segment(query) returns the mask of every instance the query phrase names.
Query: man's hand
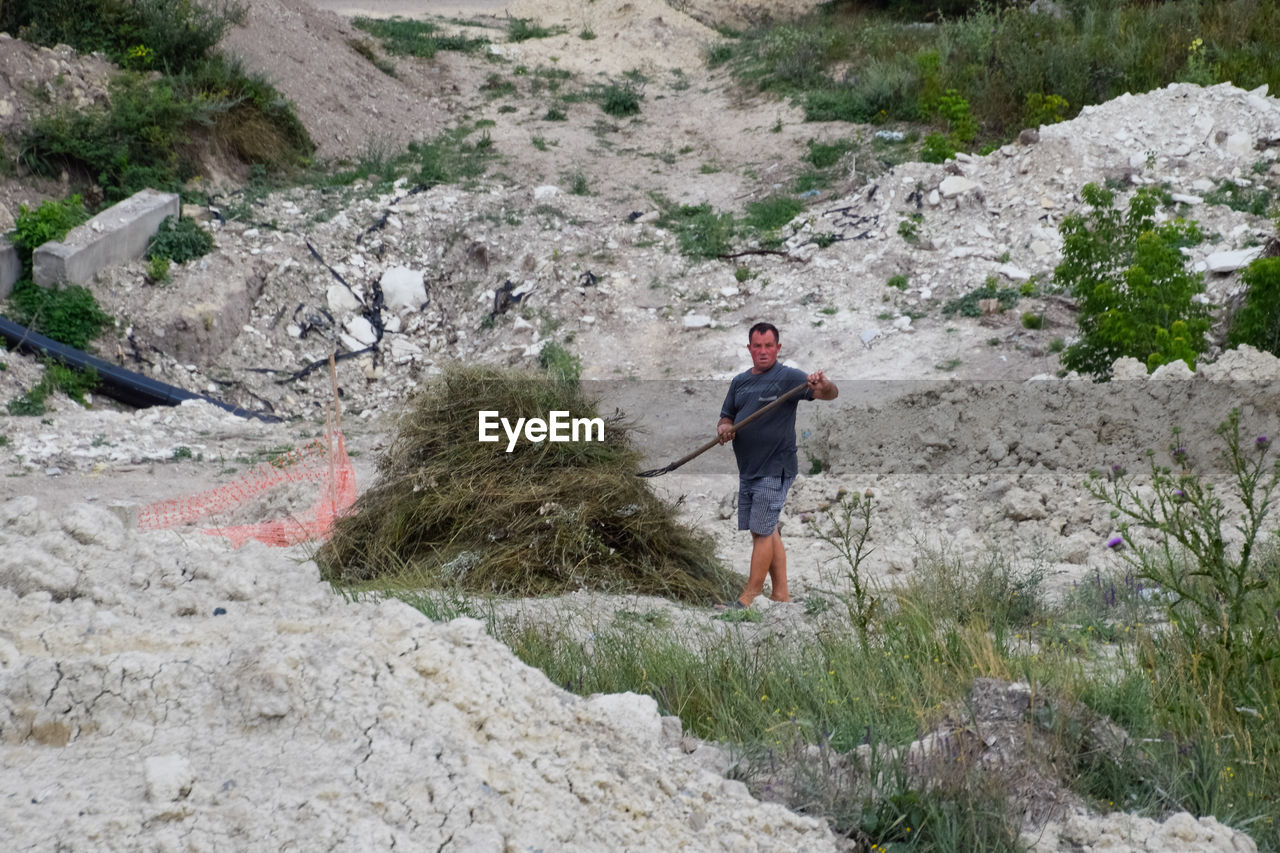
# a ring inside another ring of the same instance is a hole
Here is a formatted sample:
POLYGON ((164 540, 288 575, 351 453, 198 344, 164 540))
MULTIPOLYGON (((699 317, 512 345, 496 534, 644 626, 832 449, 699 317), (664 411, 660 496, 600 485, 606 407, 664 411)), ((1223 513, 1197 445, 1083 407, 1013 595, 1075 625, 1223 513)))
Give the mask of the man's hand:
POLYGON ((722 445, 733 438, 733 423, 731 419, 723 418, 718 422, 717 429, 717 434, 718 442, 722 445))
POLYGON ((834 400, 838 395, 838 388, 835 383, 828 379, 823 371, 817 371, 808 375, 807 380, 809 386, 813 393, 814 398, 818 400, 834 400))

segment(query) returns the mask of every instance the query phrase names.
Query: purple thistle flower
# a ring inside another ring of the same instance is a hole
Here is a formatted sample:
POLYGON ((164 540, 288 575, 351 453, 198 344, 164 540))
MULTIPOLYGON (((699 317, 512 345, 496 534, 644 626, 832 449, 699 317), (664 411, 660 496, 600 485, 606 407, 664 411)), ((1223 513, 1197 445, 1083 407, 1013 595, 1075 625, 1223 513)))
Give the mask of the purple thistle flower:
POLYGON ((1110 549, 1118 549, 1122 547, 1124 543, 1123 537, 1119 536, 1116 536, 1109 539, 1106 544, 1106 547, 1110 549))
POLYGON ((1270 442, 1269 436, 1258 436, 1255 442, 1255 445, 1258 450, 1264 450, 1269 446, 1270 442))
POLYGON ((1188 459, 1188 450, 1183 446, 1179 446, 1174 448, 1171 455, 1176 462, 1183 463, 1188 459))

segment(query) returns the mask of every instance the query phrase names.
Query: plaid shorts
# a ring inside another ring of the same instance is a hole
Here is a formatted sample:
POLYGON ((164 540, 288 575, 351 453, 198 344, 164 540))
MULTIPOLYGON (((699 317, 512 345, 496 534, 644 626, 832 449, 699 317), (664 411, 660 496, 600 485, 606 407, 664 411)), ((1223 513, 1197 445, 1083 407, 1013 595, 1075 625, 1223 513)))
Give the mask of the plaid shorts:
POLYGON ((740 487, 738 497, 738 530, 749 530, 758 535, 767 536, 772 534, 776 528, 788 492, 796 477, 783 474, 749 479, 740 479, 740 487))

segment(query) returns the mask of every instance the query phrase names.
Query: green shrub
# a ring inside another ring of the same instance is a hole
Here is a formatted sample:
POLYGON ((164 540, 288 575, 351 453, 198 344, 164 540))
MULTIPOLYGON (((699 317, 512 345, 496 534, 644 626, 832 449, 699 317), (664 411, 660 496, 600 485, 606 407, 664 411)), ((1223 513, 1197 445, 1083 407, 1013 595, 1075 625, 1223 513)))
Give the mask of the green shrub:
POLYGON ((64 42, 82 53, 102 52, 124 67, 178 74, 188 70, 207 58, 230 26, 243 22, 248 5, 231 0, 134 0, 127 2, 111 0, 18 0, 0 5, 0 30, 21 34, 25 40, 50 47, 64 42))
POLYGON ((171 216, 166 218, 149 241, 146 253, 148 259, 162 258, 179 264, 204 256, 214 248, 213 236, 194 220, 189 218, 175 219, 171 216))
POLYGON ((906 290, 908 286, 908 277, 902 274, 897 274, 887 279, 886 286, 900 290, 906 290))
POLYGON ((1021 317, 1021 325, 1025 328, 1031 330, 1037 330, 1042 328, 1044 320, 1043 314, 1039 314, 1032 312, 1024 312, 1021 317))
POLYGON ((1000 288, 995 277, 987 277, 983 286, 975 289, 960 297, 950 300, 943 305, 942 312, 944 316, 949 317, 957 313, 966 317, 980 317, 983 312, 979 304, 980 300, 995 299, 1001 312, 1016 306, 1020 296, 1019 291, 1013 288, 1000 288))
POLYGON ((37 286, 29 279, 23 279, 16 283, 10 297, 10 313, 13 320, 56 341, 81 349, 99 335, 103 326, 112 322, 112 318, 102 311, 92 293, 82 286, 67 286, 59 288, 37 286))
POLYGON ((171 265, 170 259, 162 256, 151 257, 147 266, 146 276, 149 281, 153 283, 166 283, 170 280, 169 276, 171 265))
POLYGON ((969 143, 976 137, 978 130, 977 122, 972 116, 969 102, 954 89, 948 89, 938 100, 936 112, 947 121, 949 137, 958 144, 969 143))
POLYGON ((19 253, 25 275, 30 275, 32 268, 32 258, 34 250, 46 242, 60 240, 74 228, 88 220, 89 215, 79 195, 73 195, 62 201, 44 201, 34 211, 24 204, 19 206, 19 212, 16 218, 13 242, 19 253))
POLYGON ((108 107, 86 110, 67 108, 37 118, 24 135, 19 160, 38 174, 57 176, 63 169, 102 186, 109 201, 124 198, 147 187, 178 192, 184 182, 199 173, 199 137, 211 137, 249 163, 283 166, 298 162, 313 149, 309 137, 290 107, 262 79, 246 76, 237 66, 216 58, 181 76, 156 78, 133 72, 119 74, 111 83, 108 107))
POLYGON ((954 157, 956 153, 956 147, 949 137, 939 132, 933 132, 926 135, 922 145, 920 157, 923 162, 936 163, 941 163, 954 157))
POLYGON ((601 90, 599 96, 599 102, 602 110, 607 114, 620 118, 640 113, 640 106, 641 94, 630 82, 622 84, 613 83, 601 90))
POLYGON ((1066 117, 1069 105, 1065 99, 1057 95, 1034 92, 1027 94, 1024 109, 1024 122, 1027 127, 1034 127, 1062 122, 1066 117))
POLYGON ((1064 238, 1062 262, 1054 270, 1054 282, 1078 301, 1080 338, 1061 354, 1064 366, 1103 379, 1109 377, 1112 363, 1120 357, 1134 357, 1145 363, 1149 371, 1176 359, 1185 361, 1193 370, 1196 356, 1205 350, 1209 318, 1208 306, 1191 301, 1203 289, 1200 275, 1188 271, 1180 249, 1201 240, 1197 224, 1179 219, 1157 226, 1153 215, 1161 197, 1148 187, 1136 191, 1125 214, 1113 209, 1114 193, 1091 182, 1081 190, 1089 211, 1068 215, 1058 227, 1064 238))
POLYGON ((576 384, 580 379, 582 367, 580 358, 555 341, 546 341, 539 352, 538 359, 539 366, 554 378, 576 384))
POLYGON ((1280 258, 1272 257, 1254 260, 1241 275, 1247 288, 1244 304, 1232 319, 1227 341, 1231 347, 1247 344, 1280 357, 1280 258))

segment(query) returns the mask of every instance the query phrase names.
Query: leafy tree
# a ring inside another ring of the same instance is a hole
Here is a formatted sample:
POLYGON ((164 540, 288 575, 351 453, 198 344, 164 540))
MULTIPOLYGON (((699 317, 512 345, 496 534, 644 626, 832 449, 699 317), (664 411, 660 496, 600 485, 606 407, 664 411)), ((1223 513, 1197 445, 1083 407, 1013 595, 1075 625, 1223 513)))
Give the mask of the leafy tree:
POLYGON ((1114 209, 1114 192, 1090 182, 1081 190, 1089 211, 1066 216, 1059 229, 1064 239, 1063 260, 1054 270, 1055 283, 1073 295, 1079 306, 1080 338, 1062 353, 1063 365, 1102 380, 1109 378, 1112 364, 1119 357, 1133 357, 1145 362, 1148 370, 1179 359, 1194 369, 1195 357, 1206 349, 1205 335, 1209 326, 1209 307, 1192 299, 1203 290, 1201 276, 1188 270, 1181 249, 1202 239, 1196 223, 1178 219, 1157 225, 1154 214, 1162 196, 1150 187, 1137 190, 1125 212, 1114 209))

